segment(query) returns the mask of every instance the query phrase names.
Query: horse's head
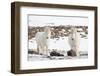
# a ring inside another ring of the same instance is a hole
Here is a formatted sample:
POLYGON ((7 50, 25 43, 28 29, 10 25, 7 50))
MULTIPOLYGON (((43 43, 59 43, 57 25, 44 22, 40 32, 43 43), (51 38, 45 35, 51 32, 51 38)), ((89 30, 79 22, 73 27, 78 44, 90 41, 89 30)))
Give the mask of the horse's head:
POLYGON ((73 27, 71 27, 71 31, 70 34, 72 40, 74 40, 76 37, 77 32, 77 28, 73 27))
POLYGON ((50 38, 51 36, 51 28, 47 26, 44 28, 44 32, 47 34, 47 38, 50 38))
POLYGON ((73 33, 77 32, 77 28, 73 27, 71 27, 71 33, 73 33))

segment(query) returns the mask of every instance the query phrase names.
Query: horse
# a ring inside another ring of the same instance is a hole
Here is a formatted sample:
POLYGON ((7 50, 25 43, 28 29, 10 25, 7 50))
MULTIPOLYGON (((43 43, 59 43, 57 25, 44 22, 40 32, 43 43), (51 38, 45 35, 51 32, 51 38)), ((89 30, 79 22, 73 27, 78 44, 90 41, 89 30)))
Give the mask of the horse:
POLYGON ((51 35, 51 32, 50 27, 44 27, 44 31, 42 32, 37 32, 35 36, 36 41, 37 45, 37 50, 39 54, 49 56, 48 45, 49 40, 51 35))
POLYGON ((72 50, 74 55, 72 56, 79 56, 79 51, 80 39, 79 35, 77 31, 77 28, 73 27, 72 26, 71 31, 68 38, 69 44, 71 48, 71 52, 72 50))

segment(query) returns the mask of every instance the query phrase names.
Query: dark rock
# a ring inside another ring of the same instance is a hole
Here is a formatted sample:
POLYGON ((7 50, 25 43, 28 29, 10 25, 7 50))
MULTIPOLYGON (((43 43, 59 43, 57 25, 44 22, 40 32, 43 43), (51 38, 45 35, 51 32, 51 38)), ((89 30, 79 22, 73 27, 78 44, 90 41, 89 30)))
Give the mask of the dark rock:
POLYGON ((75 51, 71 49, 72 50, 70 50, 67 52, 68 56, 76 56, 76 52, 75 51))
POLYGON ((64 56, 64 55, 59 53, 55 51, 52 51, 50 54, 50 56, 64 56))
POLYGON ((40 54, 37 52, 29 49, 28 52, 28 54, 40 54))

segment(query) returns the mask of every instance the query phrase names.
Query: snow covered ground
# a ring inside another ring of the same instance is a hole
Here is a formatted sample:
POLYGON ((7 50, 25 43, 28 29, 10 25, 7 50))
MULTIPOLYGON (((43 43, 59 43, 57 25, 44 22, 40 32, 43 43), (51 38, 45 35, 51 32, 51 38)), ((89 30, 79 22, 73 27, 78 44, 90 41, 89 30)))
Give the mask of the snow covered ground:
MULTIPOLYGON (((80 47, 79 45, 80 51, 80 56, 78 57, 71 57, 67 56, 67 51, 69 51, 71 49, 68 42, 68 37, 60 37, 59 39, 57 38, 51 39, 47 42, 49 42, 48 45, 49 45, 48 48, 50 51, 51 53, 52 49, 57 49, 57 51, 64 54, 64 56, 62 57, 49 57, 49 58, 44 56, 33 54, 28 54, 28 59, 29 61, 40 60, 46 60, 50 59, 48 60, 57 59, 71 59, 76 58, 74 59, 79 58, 87 58, 88 56, 88 39, 86 38, 80 38, 80 47)), ((35 51, 37 51, 36 48, 37 50, 37 45, 35 39, 36 38, 33 38, 29 40, 29 49, 31 49, 35 51)))
POLYGON ((76 59, 87 58, 88 56, 87 55, 83 56, 76 57, 66 56, 59 56, 61 57, 54 56, 48 57, 40 55, 32 54, 34 55, 29 54, 28 57, 29 55, 28 60, 31 61, 35 61, 40 60, 38 61, 43 60, 60 60, 64 59, 62 60, 71 59, 76 59))

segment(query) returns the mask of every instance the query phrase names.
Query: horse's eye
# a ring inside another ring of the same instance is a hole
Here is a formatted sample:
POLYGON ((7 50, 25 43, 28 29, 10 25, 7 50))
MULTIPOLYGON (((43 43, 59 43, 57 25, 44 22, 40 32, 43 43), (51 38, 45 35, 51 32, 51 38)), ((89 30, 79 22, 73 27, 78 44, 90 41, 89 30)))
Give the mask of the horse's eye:
POLYGON ((74 38, 71 39, 74 40, 74 38))
POLYGON ((47 39, 49 38, 48 36, 47 39))

